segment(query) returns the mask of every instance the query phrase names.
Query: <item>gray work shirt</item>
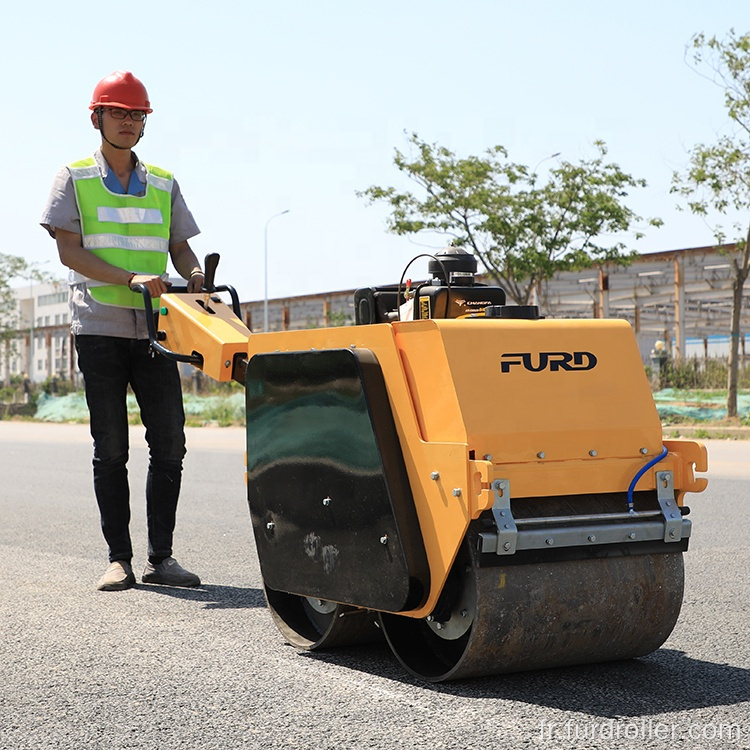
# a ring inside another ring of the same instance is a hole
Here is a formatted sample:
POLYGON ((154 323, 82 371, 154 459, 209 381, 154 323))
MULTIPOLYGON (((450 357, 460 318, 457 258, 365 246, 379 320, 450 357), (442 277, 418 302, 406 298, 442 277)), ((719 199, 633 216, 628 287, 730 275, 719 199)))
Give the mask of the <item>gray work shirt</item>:
MULTIPOLYGON (((69 297, 71 316, 71 332, 77 335, 104 335, 122 338, 141 339, 148 338, 144 310, 137 310, 100 304, 90 296, 86 283, 76 282, 72 269, 69 275, 69 297)), ((58 228, 81 235, 81 222, 71 173, 67 166, 61 168, 56 175, 40 223, 55 239, 55 229, 58 228)), ((196 236, 200 231, 182 196, 178 183, 174 179, 172 188, 171 201, 170 246, 196 236)), ((93 156, 102 174, 102 179, 106 179, 111 167, 98 149, 93 156)), ((147 171, 136 157, 135 173, 145 189, 147 171)))

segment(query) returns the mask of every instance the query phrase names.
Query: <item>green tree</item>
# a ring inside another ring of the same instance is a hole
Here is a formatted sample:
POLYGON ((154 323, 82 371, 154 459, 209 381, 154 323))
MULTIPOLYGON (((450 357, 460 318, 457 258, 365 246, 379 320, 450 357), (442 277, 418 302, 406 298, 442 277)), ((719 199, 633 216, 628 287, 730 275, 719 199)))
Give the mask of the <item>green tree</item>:
POLYGON ((541 184, 535 169, 509 161, 507 149, 499 145, 488 149, 483 156, 458 157, 447 148, 425 142, 415 133, 408 138, 415 155, 410 159, 396 148, 394 162, 397 168, 419 186, 419 194, 374 186, 357 193, 371 202, 386 202, 391 208, 388 230, 400 235, 435 232, 449 236, 454 244, 472 251, 495 282, 502 285, 517 304, 529 304, 534 288, 560 271, 577 270, 602 262, 628 263, 632 256, 623 243, 612 237, 628 231, 641 218, 623 203, 631 189, 645 186, 646 182, 625 173, 615 164, 605 162, 607 150, 602 141, 595 142, 596 156, 576 164, 562 161, 550 170, 546 182, 541 184))
POLYGON ((26 273, 28 266, 25 260, 21 257, 0 253, 0 356, 5 357, 6 387, 10 381, 8 362, 12 340, 17 334, 19 326, 19 310, 15 300, 10 282, 26 273))
POLYGON ((16 301, 11 283, 15 279, 23 279, 40 283, 50 283, 55 281, 52 275, 41 270, 40 264, 30 263, 23 258, 19 256, 0 253, 0 356, 5 357, 5 385, 10 384, 10 373, 9 362, 14 340, 17 336, 21 326, 20 309, 16 301))
POLYGON ((718 137, 716 143, 696 145, 690 152, 689 165, 684 173, 674 173, 671 191, 683 197, 689 210, 707 220, 713 215, 722 217, 713 228, 719 251, 728 257, 732 274, 732 303, 729 362, 727 378, 727 415, 736 418, 739 362, 739 345, 743 292, 750 270, 750 222, 732 222, 728 228, 724 222, 729 212, 744 212, 750 205, 750 142, 747 137, 750 132, 750 34, 738 35, 732 29, 724 40, 697 34, 691 39, 688 50, 692 52, 692 63, 697 71, 724 90, 724 104, 734 132, 718 137))

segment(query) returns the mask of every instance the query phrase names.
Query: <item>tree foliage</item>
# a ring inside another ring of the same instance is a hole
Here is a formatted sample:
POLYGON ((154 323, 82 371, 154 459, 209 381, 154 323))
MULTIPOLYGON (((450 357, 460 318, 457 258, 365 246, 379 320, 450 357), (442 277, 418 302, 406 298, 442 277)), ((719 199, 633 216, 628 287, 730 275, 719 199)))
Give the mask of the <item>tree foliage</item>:
POLYGON ((410 158, 396 148, 394 162, 397 168, 419 186, 419 193, 401 192, 392 187, 373 186, 357 194, 371 202, 385 202, 390 206, 389 231, 403 235, 430 231, 448 235, 453 244, 474 252, 491 277, 503 286, 517 304, 528 304, 535 286, 560 271, 578 270, 599 262, 627 263, 632 256, 623 243, 613 237, 628 231, 640 218, 622 202, 632 189, 645 186, 645 182, 624 172, 615 164, 606 162, 607 148, 601 140, 595 143, 595 155, 576 164, 564 160, 551 168, 545 182, 541 182, 536 170, 509 160, 507 150, 499 145, 490 148, 481 156, 458 157, 447 148, 426 142, 414 133, 408 138, 413 154, 410 158))
MULTIPOLYGON (((708 220, 715 215, 726 218, 729 212, 743 212, 750 207, 750 66, 750 34, 738 35, 731 29, 725 40, 698 34, 691 39, 688 49, 689 61, 699 73, 724 89, 724 105, 734 132, 720 136, 714 144, 698 144, 690 151, 688 168, 682 173, 674 173, 671 191, 681 196, 690 211, 708 220)), ((713 224, 714 234, 720 251, 728 257, 733 277, 733 302, 729 357, 727 410, 729 416, 736 416, 740 326, 744 286, 750 272, 750 222, 734 221, 727 227, 723 218, 713 224)))
POLYGON ((18 327, 18 311, 10 282, 14 279, 27 275, 29 266, 27 262, 22 257, 0 253, 0 341, 7 340, 13 336, 18 327))
POLYGON ((692 57, 692 63, 696 71, 720 87, 724 89, 725 108, 730 119, 750 135, 750 33, 739 35, 731 28, 726 38, 708 37, 703 33, 694 34, 688 46, 688 57, 692 57))

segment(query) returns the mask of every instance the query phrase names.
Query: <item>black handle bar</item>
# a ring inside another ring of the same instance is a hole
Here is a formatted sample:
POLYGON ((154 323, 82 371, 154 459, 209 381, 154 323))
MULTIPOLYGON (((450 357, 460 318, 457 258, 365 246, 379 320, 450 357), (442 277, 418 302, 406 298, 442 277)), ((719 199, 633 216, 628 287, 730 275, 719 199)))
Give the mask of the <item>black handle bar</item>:
MULTIPOLYGON (((146 322, 151 349, 156 352, 174 361, 188 363, 197 366, 201 366, 204 358, 198 354, 187 355, 171 351, 162 345, 158 339, 152 302, 152 298, 148 289, 145 285, 139 283, 132 286, 130 290, 143 295, 146 314, 146 322)), ((204 287, 203 291, 208 294, 220 292, 227 292, 231 295, 233 313, 241 320, 241 312, 238 294, 232 285, 223 285, 215 287, 211 283, 211 289, 204 287)), ((187 293, 187 286, 171 286, 166 293, 170 294, 187 293)))

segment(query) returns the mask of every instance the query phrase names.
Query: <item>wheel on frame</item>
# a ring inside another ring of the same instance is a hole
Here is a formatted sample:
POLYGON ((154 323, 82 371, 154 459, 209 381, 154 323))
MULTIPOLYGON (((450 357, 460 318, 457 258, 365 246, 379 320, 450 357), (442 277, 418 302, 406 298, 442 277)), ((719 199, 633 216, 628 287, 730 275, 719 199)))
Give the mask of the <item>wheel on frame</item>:
POLYGON ((382 635, 377 625, 377 615, 371 611, 316 598, 276 591, 264 585, 265 596, 274 623, 290 644, 301 650, 315 650, 341 646, 361 645, 382 641, 382 635))

